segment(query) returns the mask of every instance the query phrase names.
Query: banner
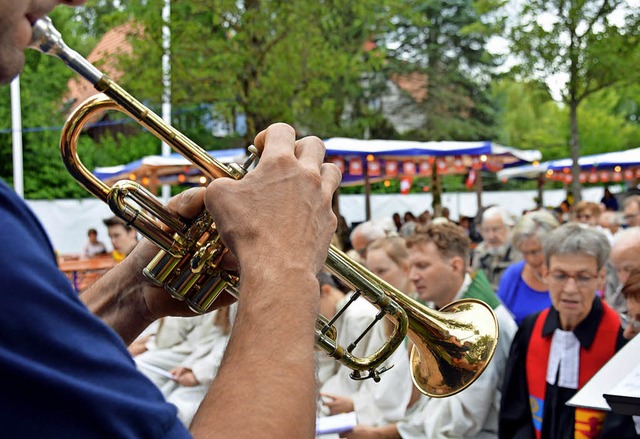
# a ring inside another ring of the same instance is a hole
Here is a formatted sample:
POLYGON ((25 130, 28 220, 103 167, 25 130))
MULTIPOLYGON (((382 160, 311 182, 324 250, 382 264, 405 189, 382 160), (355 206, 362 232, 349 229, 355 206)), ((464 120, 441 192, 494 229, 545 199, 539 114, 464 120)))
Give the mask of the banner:
POLYGON ((402 176, 400 180, 400 193, 404 195, 410 194, 409 193, 412 185, 413 177, 411 176, 402 176))
POLYGON ((471 168, 467 178, 465 182, 465 187, 466 185, 467 189, 472 190, 473 187, 477 176, 476 174, 477 172, 475 168, 471 168))

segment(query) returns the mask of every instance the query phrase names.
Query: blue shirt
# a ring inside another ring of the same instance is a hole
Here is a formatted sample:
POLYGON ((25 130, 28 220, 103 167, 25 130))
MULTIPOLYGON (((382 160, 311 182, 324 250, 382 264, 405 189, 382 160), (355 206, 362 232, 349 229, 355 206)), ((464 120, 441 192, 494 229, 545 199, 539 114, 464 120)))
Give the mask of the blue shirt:
POLYGON ((552 306, 551 300, 548 291, 538 291, 531 288, 522 278, 525 261, 520 261, 509 266, 504 273, 499 284, 497 295, 513 315, 518 326, 527 315, 537 312, 552 306))
POLYGON ((120 337, 87 309, 78 298, 67 279, 58 269, 54 252, 43 228, 24 202, 5 184, 0 181, 0 368, 2 375, 0 390, 0 421, 3 437, 37 438, 182 438, 191 436, 176 416, 176 408, 165 401, 160 391, 136 369, 133 361, 120 337))

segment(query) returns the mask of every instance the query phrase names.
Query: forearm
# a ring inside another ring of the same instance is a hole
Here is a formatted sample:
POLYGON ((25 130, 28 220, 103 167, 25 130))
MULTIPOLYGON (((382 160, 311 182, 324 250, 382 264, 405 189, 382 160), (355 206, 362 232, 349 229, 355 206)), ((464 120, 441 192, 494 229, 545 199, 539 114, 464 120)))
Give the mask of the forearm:
POLYGON ((154 317, 150 315, 144 302, 143 291, 147 283, 142 274, 141 270, 136 272, 136 267, 133 261, 125 260, 108 272, 88 289, 79 296, 82 301, 94 315, 98 317, 120 335, 126 345, 134 341, 139 334, 154 321, 154 317))
POLYGON ((264 272, 259 268, 252 272, 242 271, 237 316, 221 367, 191 426, 194 437, 294 437, 298 438, 313 437, 315 425, 315 400, 314 339, 319 293, 317 279, 307 268, 291 267, 287 270, 281 268, 264 272))
POLYGON ((397 424, 389 424, 384 426, 378 427, 378 439, 401 439, 400 435, 397 428, 397 424))

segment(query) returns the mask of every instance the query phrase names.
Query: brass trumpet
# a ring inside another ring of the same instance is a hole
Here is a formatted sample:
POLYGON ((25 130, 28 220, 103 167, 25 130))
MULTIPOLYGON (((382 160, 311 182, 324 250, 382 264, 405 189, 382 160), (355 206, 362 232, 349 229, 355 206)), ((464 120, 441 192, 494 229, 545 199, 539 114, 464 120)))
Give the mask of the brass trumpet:
MULTIPOLYGON (((99 94, 88 99, 71 114, 63 129, 61 141, 61 153, 67 169, 78 182, 95 196, 108 204, 114 213, 157 245, 161 249, 144 270, 145 276, 156 285, 164 287, 173 297, 185 301, 195 312, 204 313, 223 290, 237 296, 238 276, 222 270, 219 265, 227 250, 221 241, 212 218, 205 210, 194 219, 186 220, 166 209, 153 194, 134 181, 122 180, 110 187, 98 179, 83 165, 77 153, 77 141, 84 125, 94 114, 108 110, 116 110, 125 113, 191 161, 209 178, 242 178, 258 155, 257 149, 249 147, 250 156, 243 165, 225 165, 210 156, 196 144, 161 119, 82 57, 66 45, 49 18, 35 22, 30 47, 58 58, 94 85, 99 94)), ((497 345, 498 327, 492 309, 481 301, 469 299, 455 302, 439 312, 434 311, 405 295, 377 277, 331 245, 325 267, 355 291, 353 298, 363 296, 380 311, 366 332, 383 317, 392 321, 394 328, 386 343, 370 356, 362 358, 351 354, 359 339, 345 348, 337 343, 337 331, 334 324, 344 308, 330 322, 320 315, 316 323, 316 347, 352 369, 354 379, 372 378, 377 381, 388 367, 383 365, 408 335, 413 343, 411 355, 411 370, 414 383, 425 394, 434 397, 450 396, 466 388, 481 374, 491 359, 497 345)))

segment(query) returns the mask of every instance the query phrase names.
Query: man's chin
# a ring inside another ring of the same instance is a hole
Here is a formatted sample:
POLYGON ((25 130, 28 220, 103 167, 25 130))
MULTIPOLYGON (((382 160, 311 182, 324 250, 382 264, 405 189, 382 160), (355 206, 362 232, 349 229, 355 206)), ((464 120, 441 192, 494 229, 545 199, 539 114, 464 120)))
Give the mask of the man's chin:
POLYGON ((20 74, 24 68, 25 60, 24 52, 21 50, 13 49, 11 54, 4 54, 0 55, 0 59, 7 59, 11 60, 10 62, 0 63, 0 84, 8 84, 20 74))

